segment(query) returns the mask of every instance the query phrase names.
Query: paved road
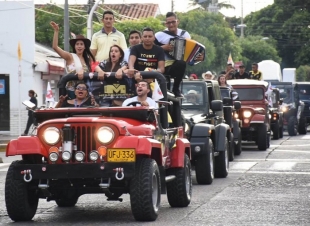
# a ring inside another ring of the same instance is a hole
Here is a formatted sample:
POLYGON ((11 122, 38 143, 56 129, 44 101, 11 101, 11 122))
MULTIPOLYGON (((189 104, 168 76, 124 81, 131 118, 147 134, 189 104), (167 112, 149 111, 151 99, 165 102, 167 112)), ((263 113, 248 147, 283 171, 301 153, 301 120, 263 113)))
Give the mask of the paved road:
MULTIPOLYGON (((124 200, 122 203, 116 202, 107 202, 104 195, 86 195, 81 197, 76 207, 72 208, 58 208, 54 202, 48 202, 40 200, 38 211, 32 222, 14 223, 14 225, 106 225, 163 225, 168 226, 178 225, 182 226, 193 225, 242 225, 246 226, 253 225, 310 225, 310 135, 291 137, 286 136, 280 140, 271 142, 271 147, 266 151, 259 151, 250 144, 244 144, 241 156, 236 157, 235 161, 230 163, 230 169, 229 176, 224 179, 216 179, 212 185, 207 186, 197 185, 194 179, 192 203, 186 208, 170 208, 165 195, 162 196, 162 206, 157 221, 146 223, 135 222, 131 214, 128 194, 123 196, 124 200)), ((4 185, 5 177, 10 158, 4 158, 4 163, 0 165, 0 225, 13 224, 6 213, 4 198, 4 185)))

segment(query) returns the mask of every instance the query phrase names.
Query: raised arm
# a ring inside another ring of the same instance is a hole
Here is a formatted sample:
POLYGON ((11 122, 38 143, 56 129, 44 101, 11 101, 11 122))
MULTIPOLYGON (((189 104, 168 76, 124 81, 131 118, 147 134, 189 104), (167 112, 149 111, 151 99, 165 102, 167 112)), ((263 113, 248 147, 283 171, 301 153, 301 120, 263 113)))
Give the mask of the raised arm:
POLYGON ((73 59, 70 53, 66 51, 65 51, 58 46, 58 42, 59 28, 58 24, 54 23, 56 22, 51 21, 50 24, 54 30, 53 42, 52 46, 55 51, 65 60, 67 61, 67 65, 72 64, 70 63, 74 60, 73 59))

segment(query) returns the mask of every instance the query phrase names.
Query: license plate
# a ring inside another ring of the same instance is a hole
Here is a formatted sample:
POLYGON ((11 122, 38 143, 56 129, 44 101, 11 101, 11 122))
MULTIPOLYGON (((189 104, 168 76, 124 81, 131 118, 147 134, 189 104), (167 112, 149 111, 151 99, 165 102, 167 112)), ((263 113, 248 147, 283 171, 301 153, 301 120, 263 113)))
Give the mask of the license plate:
POLYGON ((108 153, 107 160, 109 162, 135 162, 136 158, 135 151, 134 149, 108 149, 108 153))

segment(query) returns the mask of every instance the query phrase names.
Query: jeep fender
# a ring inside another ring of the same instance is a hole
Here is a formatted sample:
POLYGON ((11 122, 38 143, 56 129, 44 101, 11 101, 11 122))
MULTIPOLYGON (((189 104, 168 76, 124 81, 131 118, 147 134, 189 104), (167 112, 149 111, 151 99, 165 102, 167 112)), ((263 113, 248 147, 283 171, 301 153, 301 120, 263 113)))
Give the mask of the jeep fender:
POLYGON ((175 168, 180 167, 184 167, 184 154, 186 153, 189 157, 191 159, 190 147, 190 143, 187 139, 183 138, 178 138, 176 141, 176 146, 172 148, 171 152, 170 153, 171 164, 170 167, 175 168))
POLYGON ((239 128, 238 130, 240 124, 240 120, 238 119, 237 119, 233 121, 233 130, 234 140, 237 141, 238 141, 239 136, 240 136, 239 132, 239 128))
POLYGON ((263 123, 261 124, 265 123, 265 115, 257 114, 255 114, 251 119, 250 123, 252 124, 252 123, 256 124, 259 123, 263 123))
POLYGON ((41 155, 45 157, 48 157, 48 150, 45 149, 38 137, 30 136, 22 136, 15 139, 11 140, 8 144, 6 148, 6 156, 24 155, 35 154, 41 155))
POLYGON ((206 124, 198 123, 200 124, 195 124, 192 130, 191 137, 209 137, 210 135, 209 131, 213 131, 215 127, 213 126, 215 125, 210 124, 206 124))
MULTIPOLYGON (((225 141, 224 143, 226 136, 227 138, 227 131, 231 130, 230 129, 229 125, 222 123, 215 127, 215 151, 225 151, 225 141)), ((231 137, 228 137, 228 141, 230 138, 231 137)))

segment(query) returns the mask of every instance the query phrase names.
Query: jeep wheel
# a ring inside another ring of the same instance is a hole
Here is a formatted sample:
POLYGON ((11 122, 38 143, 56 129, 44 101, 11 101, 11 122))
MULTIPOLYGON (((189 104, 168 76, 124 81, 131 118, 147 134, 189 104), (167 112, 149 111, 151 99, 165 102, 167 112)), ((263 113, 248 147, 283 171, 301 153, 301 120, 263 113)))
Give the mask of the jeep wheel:
POLYGON ((192 193, 192 188, 191 167, 191 166, 189 158, 186 153, 184 156, 184 168, 175 168, 169 169, 167 174, 170 175, 175 175, 176 177, 175 179, 167 183, 167 195, 168 201, 171 207, 187 207, 191 201, 192 193))
POLYGON ((283 138, 283 124, 279 129, 279 138, 283 138))
POLYGON ((242 151, 242 136, 241 129, 239 126, 238 131, 239 131, 238 135, 239 134, 238 141, 237 145, 234 141, 234 149, 235 155, 240 155, 242 151))
POLYGON ((273 138, 274 140, 278 140, 280 136, 279 131, 279 121, 276 121, 273 127, 273 131, 272 129, 273 134, 273 138))
POLYGON ((303 116, 301 116, 299 120, 298 127, 298 133, 302 135, 307 134, 307 119, 303 116))
POLYGON ((199 157, 196 161, 195 165, 196 179, 198 184, 212 184, 214 177, 214 148, 213 143, 211 139, 209 139, 208 145, 206 149, 206 154, 199 156, 199 157))
POLYGON ((265 124, 261 124, 256 128, 258 128, 257 133, 257 141, 258 149, 261 150, 266 150, 268 147, 268 142, 270 138, 270 134, 268 137, 266 125, 265 124))
POLYGON ((23 180, 14 179, 14 166, 24 164, 26 163, 23 161, 14 161, 10 166, 7 173, 5 185, 5 200, 6 204, 7 212, 10 218, 14 221, 30 221, 34 216, 36 212, 39 198, 38 197, 35 189, 30 189, 30 187, 37 187, 37 185, 34 185, 34 180, 28 183, 23 180))
POLYGON ((291 116, 288 121, 287 129, 288 131, 289 136, 296 136, 297 134, 297 120, 295 116, 291 116))
POLYGON ((60 207, 73 207, 75 206, 77 202, 79 197, 75 196, 71 197, 65 197, 58 199, 55 200, 55 201, 59 208, 60 207))
POLYGON ((161 196, 161 183, 159 170, 156 161, 152 159, 146 158, 141 159, 137 160, 135 174, 133 178, 130 183, 130 195, 131 209, 135 220, 140 221, 154 221, 157 217, 160 204, 161 196))
POLYGON ((229 161, 233 161, 235 156, 234 151, 234 138, 233 133, 229 133, 231 134, 230 138, 229 147, 229 161))
POLYGON ((215 177, 218 178, 226 178, 228 174, 229 166, 229 149, 228 140, 226 136, 225 141, 225 150, 220 152, 218 156, 215 157, 215 177))

